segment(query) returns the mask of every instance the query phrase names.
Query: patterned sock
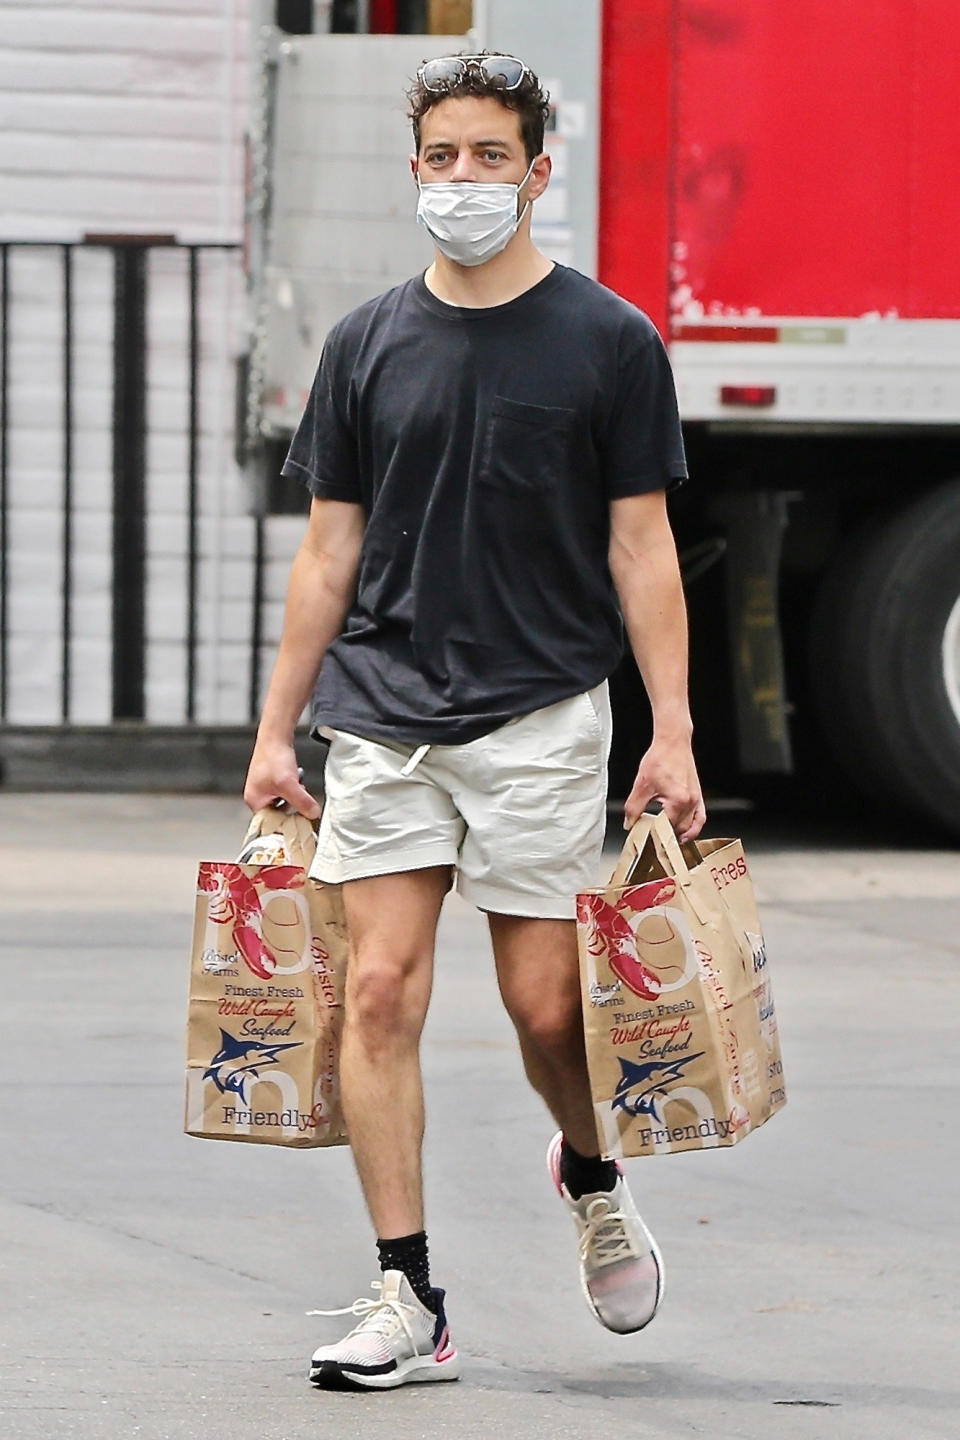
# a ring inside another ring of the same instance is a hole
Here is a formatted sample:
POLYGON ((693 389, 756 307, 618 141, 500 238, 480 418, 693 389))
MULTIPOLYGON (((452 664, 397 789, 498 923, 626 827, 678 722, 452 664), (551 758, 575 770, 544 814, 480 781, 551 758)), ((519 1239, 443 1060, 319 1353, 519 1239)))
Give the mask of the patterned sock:
POLYGON ((381 1271, 398 1270, 403 1272, 416 1296, 432 1313, 437 1314, 436 1300, 430 1282, 427 1237, 424 1230, 407 1236, 386 1240, 378 1238, 377 1245, 381 1271))
POLYGON ((614 1160, 604 1160, 600 1156, 586 1157, 578 1153, 564 1136, 561 1149, 560 1166, 561 1180, 573 1200, 579 1200, 585 1194, 614 1190, 619 1174, 614 1160))

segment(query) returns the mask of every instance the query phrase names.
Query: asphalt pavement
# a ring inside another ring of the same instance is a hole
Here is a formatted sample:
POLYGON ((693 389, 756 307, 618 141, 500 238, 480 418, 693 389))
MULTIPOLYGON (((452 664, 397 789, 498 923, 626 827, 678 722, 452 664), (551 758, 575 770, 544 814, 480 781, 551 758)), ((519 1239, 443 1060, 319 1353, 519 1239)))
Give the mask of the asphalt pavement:
POLYGON ((632 1338, 609 1335, 593 1321, 579 1293, 574 1230, 547 1179, 542 1157, 552 1126, 524 1081, 511 1030, 499 1006, 483 918, 452 896, 443 915, 434 1000, 425 1036, 428 1224, 436 1283, 444 1284, 465 1374, 459 1383, 364 1395, 320 1394, 304 1378, 311 1349, 341 1333, 343 1321, 306 1317, 308 1309, 349 1304, 377 1274, 374 1251, 347 1151, 281 1152, 268 1147, 200 1141, 182 1135, 183 1022, 196 859, 235 855, 245 819, 241 804, 225 798, 0 794, 0 892, 4 1020, 0 1086, 0 1440, 289 1440, 513 1437, 750 1440, 944 1440, 957 1434, 960 1385, 957 1015, 960 1011, 960 854, 855 832, 831 815, 795 826, 721 817, 710 833, 744 832, 762 907, 781 1031, 789 1106, 733 1150, 628 1161, 628 1179, 667 1260, 666 1301, 653 1326, 632 1338))

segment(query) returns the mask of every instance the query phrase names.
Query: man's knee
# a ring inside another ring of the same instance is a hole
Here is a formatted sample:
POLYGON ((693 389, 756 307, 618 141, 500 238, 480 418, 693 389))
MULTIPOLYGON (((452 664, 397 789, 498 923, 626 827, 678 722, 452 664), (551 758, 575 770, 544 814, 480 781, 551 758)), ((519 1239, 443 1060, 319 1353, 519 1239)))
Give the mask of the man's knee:
POLYGON ((531 999, 511 1007, 511 1016, 523 1046, 532 1048, 545 1058, 566 1056, 573 1047, 582 1047, 583 1041, 582 1015, 578 995, 554 996, 531 999))
POLYGON ((429 977, 432 960, 430 954, 392 950, 388 955, 373 949, 351 954, 347 978, 345 1016, 348 1025, 363 1036, 373 1038, 380 1042, 390 1039, 418 1037, 424 1022, 429 994, 429 977))

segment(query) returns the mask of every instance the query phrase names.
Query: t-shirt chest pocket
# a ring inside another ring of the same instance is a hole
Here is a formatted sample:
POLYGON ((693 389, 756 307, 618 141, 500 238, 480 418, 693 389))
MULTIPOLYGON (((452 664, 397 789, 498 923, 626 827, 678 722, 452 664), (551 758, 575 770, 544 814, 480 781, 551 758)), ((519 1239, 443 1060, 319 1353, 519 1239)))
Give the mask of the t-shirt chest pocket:
POLYGON ((479 477, 482 483, 522 495, 547 491, 555 487, 570 470, 574 421, 577 413, 572 409, 535 405, 498 396, 493 399, 485 433, 479 477))

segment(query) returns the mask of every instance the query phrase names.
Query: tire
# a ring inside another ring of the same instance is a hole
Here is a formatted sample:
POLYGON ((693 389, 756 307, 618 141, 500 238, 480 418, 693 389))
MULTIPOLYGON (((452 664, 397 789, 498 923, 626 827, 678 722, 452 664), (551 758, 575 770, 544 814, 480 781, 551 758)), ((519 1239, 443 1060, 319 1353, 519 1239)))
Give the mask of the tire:
POLYGON ((810 687, 820 730, 853 782, 880 808, 904 807, 960 837, 960 482, 946 483, 862 536, 836 558, 821 587, 812 614, 810 687))

